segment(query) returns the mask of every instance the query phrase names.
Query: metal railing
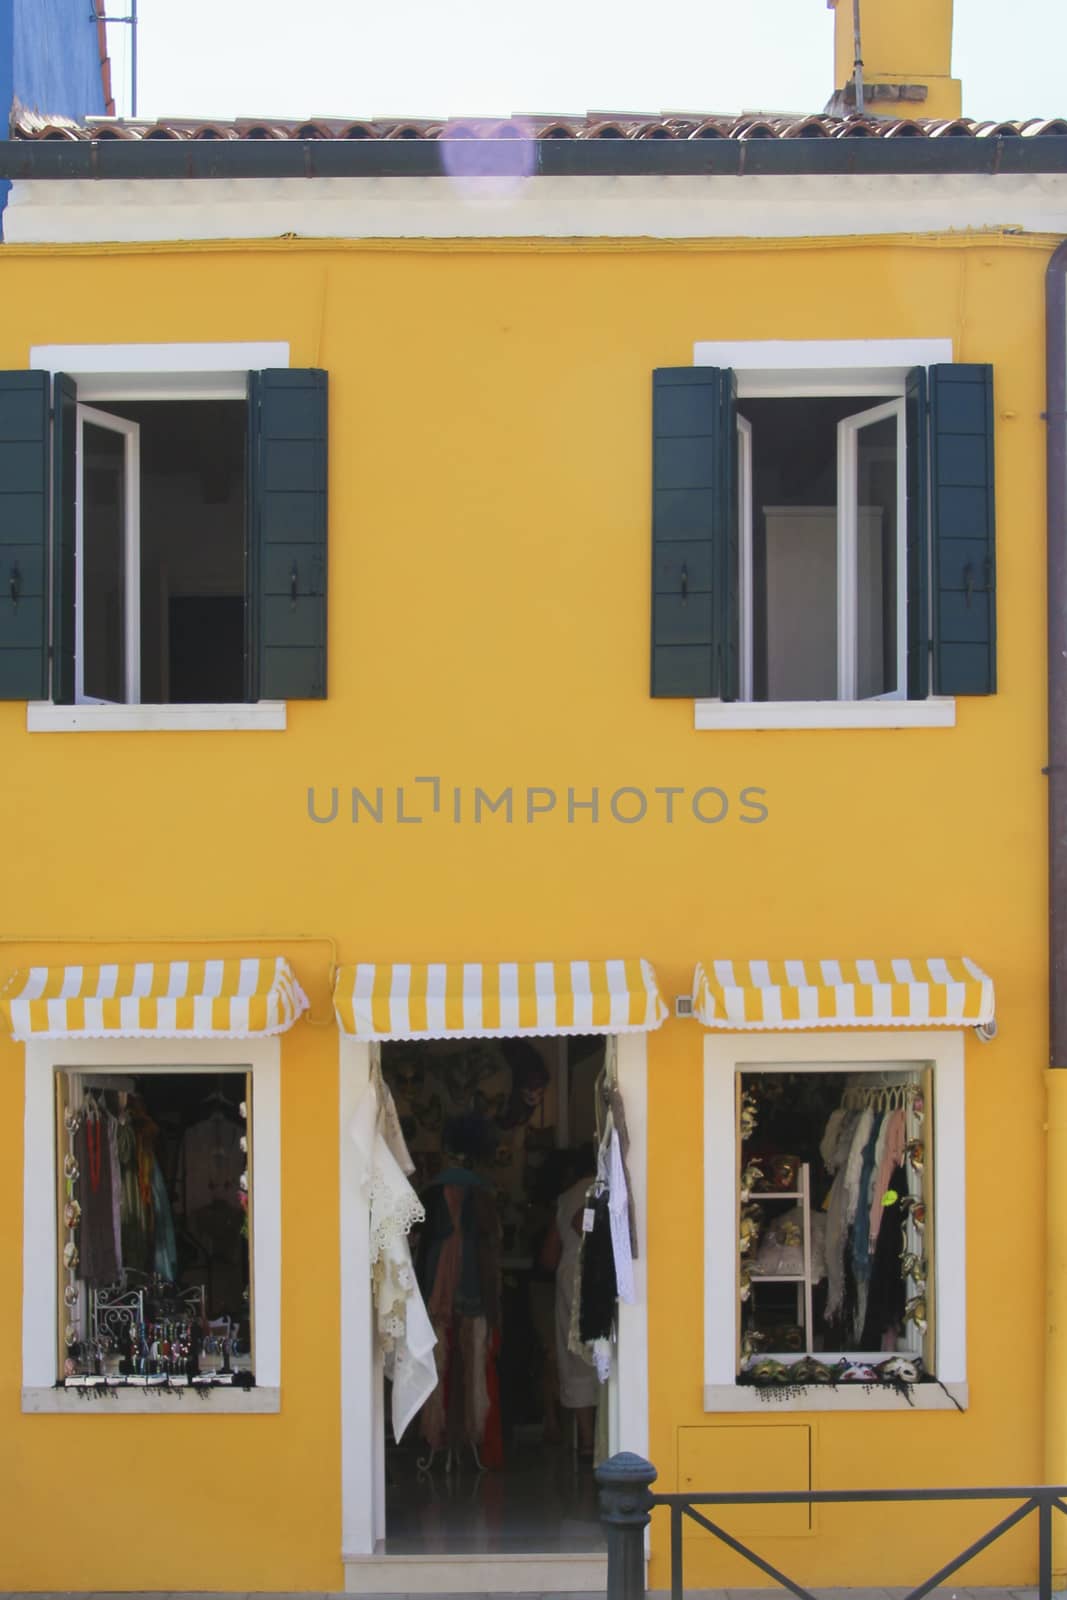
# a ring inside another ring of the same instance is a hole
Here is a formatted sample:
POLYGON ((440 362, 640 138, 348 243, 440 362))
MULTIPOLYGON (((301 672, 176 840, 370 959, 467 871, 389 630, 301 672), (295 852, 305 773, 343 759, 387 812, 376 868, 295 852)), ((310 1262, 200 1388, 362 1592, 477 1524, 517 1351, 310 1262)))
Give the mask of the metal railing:
POLYGON ((653 1510, 660 1506, 670 1509, 671 1600, 684 1600, 683 1533, 687 1518, 801 1600, 818 1600, 815 1594, 785 1574, 697 1508, 710 1507, 912 1503, 998 1501, 1018 1501, 1013 1510, 922 1583, 910 1590, 904 1600, 920 1600, 981 1552, 1034 1514, 1037 1522, 1039 1600, 1052 1600, 1052 1523, 1054 1510, 1067 1515, 1067 1486, 725 1492, 682 1494, 654 1494, 650 1488, 657 1476, 655 1468, 640 1456, 624 1452, 609 1459, 596 1469, 608 1553, 607 1600, 642 1600, 645 1593, 645 1533, 653 1510))

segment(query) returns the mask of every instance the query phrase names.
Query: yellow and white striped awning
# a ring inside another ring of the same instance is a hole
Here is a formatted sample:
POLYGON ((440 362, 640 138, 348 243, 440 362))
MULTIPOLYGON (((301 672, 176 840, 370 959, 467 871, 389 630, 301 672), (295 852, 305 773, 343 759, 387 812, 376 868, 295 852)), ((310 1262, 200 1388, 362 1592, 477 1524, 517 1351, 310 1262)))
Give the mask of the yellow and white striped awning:
POLYGON ((339 969, 334 992, 335 1013, 343 1033, 367 1040, 517 1036, 521 1035, 608 1034, 654 1030, 668 1015, 649 962, 640 960, 498 963, 360 964, 339 969))
POLYGON ((845 1027, 948 1027, 975 1026, 991 1022, 994 1015, 994 982, 969 959, 925 959, 713 962, 709 971, 698 964, 693 982, 693 1015, 709 1028, 732 1030, 838 1028, 845 1027))
POLYGON ((0 996, 0 1019, 17 1041, 104 1038, 248 1038, 280 1033, 290 1029, 309 1003, 285 958, 248 958, 36 968, 14 973, 0 996))

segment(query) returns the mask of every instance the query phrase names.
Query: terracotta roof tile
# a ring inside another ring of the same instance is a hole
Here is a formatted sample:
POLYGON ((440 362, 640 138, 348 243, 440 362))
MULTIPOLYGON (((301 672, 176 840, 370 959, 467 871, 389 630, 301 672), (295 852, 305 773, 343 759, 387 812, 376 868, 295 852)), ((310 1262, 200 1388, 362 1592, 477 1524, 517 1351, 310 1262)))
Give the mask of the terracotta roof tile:
POLYGON ((1067 136, 1067 119, 1025 119, 1020 121, 978 122, 968 118, 902 120, 861 116, 785 115, 778 113, 745 113, 740 115, 589 113, 585 115, 431 119, 423 118, 313 119, 247 118, 225 121, 170 118, 154 122, 91 117, 83 126, 17 109, 10 135, 19 140, 57 139, 81 141, 194 139, 199 140, 418 140, 502 138, 644 140, 880 138, 985 138, 1067 136))

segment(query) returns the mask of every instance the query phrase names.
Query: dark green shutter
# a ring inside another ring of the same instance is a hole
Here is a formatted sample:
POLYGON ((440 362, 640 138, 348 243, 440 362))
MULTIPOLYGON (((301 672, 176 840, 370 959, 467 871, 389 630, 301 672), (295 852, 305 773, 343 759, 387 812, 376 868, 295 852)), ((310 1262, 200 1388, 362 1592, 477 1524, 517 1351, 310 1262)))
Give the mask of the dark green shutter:
POLYGON ((738 669, 738 547, 736 469, 737 447, 733 373, 729 369, 684 367, 656 370, 653 375, 653 564, 651 694, 656 697, 736 697, 738 669))
POLYGON ((0 700, 37 699, 47 697, 47 551, 49 434, 48 427, 48 375, 40 372, 11 371, 0 373, 0 700))
POLYGON ((272 369, 250 375, 249 479, 250 497, 249 579, 249 693, 251 699, 297 699, 326 697, 327 595, 327 374, 315 369, 272 369))
POLYGON ((53 498, 53 554, 52 577, 53 613, 52 697, 56 704, 72 704, 75 696, 76 493, 77 393, 75 381, 68 376, 58 373, 53 382, 53 449, 52 472, 53 498))
POLYGON ((905 392, 906 458, 907 696, 911 699, 925 699, 929 692, 930 666, 928 498, 929 492, 928 459, 928 409, 926 368, 916 367, 908 375, 905 392))
POLYGON ((981 364, 955 364, 930 367, 930 524, 932 561, 934 664, 934 692, 947 695, 988 695, 996 690, 994 436, 992 367, 981 364))

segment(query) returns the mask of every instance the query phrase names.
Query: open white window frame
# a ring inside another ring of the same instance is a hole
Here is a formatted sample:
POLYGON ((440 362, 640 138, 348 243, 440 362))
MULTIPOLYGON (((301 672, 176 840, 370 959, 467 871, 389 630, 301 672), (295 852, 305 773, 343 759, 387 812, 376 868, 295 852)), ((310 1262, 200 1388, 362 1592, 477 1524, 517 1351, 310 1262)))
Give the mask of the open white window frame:
POLYGON ((935 1187, 932 1291, 937 1328, 936 1382, 914 1385, 908 1398, 889 1388, 810 1387, 775 1395, 775 1408, 794 1411, 891 1411, 958 1410, 967 1408, 964 1035, 961 1029, 863 1032, 708 1032, 704 1044, 704 1411, 714 1413, 765 1412, 767 1400, 758 1388, 737 1382, 738 1321, 740 1310, 736 1288, 739 1212, 739 1179, 736 1134, 735 1083, 739 1073, 770 1071, 856 1074, 931 1068, 933 1084, 931 1173, 935 1187))
MULTIPOLYGON (((248 372, 290 365, 290 347, 287 341, 35 346, 30 349, 29 370, 68 374, 77 382, 79 407, 110 403, 175 400, 247 400, 248 372)), ((75 705, 31 702, 27 705, 27 732, 250 731, 283 731, 287 725, 286 702, 124 705, 80 701, 81 648, 76 651, 75 705)), ((139 608, 126 605, 126 658, 127 692, 132 663, 139 659, 139 631, 132 654, 129 634, 139 608)), ((127 600, 132 577, 127 564, 127 600)), ((132 500, 139 507, 139 490, 132 500)))
POLYGON ((140 696, 140 425, 79 402, 76 409, 75 570, 75 702, 80 705, 116 704, 85 693, 85 602, 86 536, 85 523, 87 500, 85 429, 88 425, 123 438, 122 552, 123 680, 124 704, 138 705, 140 696))
MULTIPOLYGON (((100 1407, 87 1404, 81 1391, 58 1388, 58 1263, 56 1074, 63 1071, 108 1070, 136 1075, 244 1071, 252 1075, 251 1115, 252 1251, 251 1272, 256 1386, 250 1389, 212 1388, 182 1401, 184 1415, 279 1413, 280 1409, 281 1335, 281 1040, 274 1037, 252 1040, 168 1040, 114 1039, 29 1042, 25 1047, 25 1120, 21 1410, 26 1413, 97 1415, 100 1407)), ((109 1391, 109 1415, 136 1414, 173 1415, 178 1405, 156 1391, 122 1387, 109 1391)))
MULTIPOLYGON (((838 623, 839 627, 838 698, 832 701, 755 701, 752 653, 752 430, 746 419, 738 418, 739 569, 741 618, 740 700, 701 699, 694 702, 694 725, 697 730, 953 727, 956 721, 955 697, 906 698, 906 550, 903 535, 898 538, 897 565, 898 687, 892 696, 855 699, 855 582, 846 596, 848 540, 855 549, 856 530, 841 458, 838 465, 838 500, 845 513, 838 516, 838 623)), ((903 403, 908 372, 914 367, 953 361, 952 339, 911 340, 749 341, 699 341, 694 344, 693 365, 731 368, 736 374, 738 398, 883 397, 903 403)), ((903 526, 905 515, 905 464, 903 447, 898 451, 898 522, 903 526)), ((876 419, 873 411, 852 418, 852 472, 855 479, 855 429, 876 419)))

